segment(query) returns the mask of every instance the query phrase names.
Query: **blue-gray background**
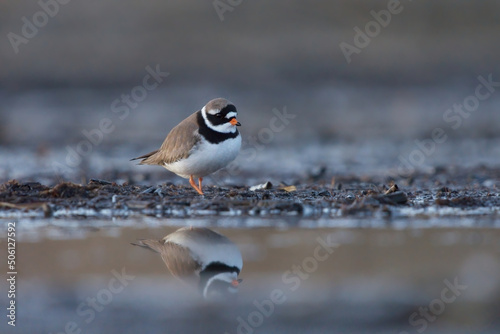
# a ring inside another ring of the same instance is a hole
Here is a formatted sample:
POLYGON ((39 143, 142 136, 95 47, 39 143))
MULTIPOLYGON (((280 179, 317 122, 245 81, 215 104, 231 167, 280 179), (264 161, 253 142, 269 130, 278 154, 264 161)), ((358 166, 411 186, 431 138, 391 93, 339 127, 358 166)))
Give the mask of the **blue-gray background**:
MULTIPOLYGON (((82 139, 82 130, 96 128, 103 117, 113 116, 110 109, 111 102, 141 83, 147 66, 159 66, 171 75, 154 91, 102 142, 99 149, 119 143, 139 142, 149 148, 161 141, 171 127, 212 98, 222 96, 231 99, 238 106, 246 134, 254 134, 268 123, 272 109, 286 107, 300 117, 275 139, 303 138, 363 140, 375 137, 412 139, 428 137, 435 126, 443 126, 444 111, 474 92, 478 75, 491 75, 500 82, 499 5, 498 1, 401 1, 399 14, 392 15, 390 23, 347 63, 339 45, 343 42, 353 45, 356 27, 364 30, 367 23, 374 20, 369 11, 387 10, 388 1, 275 1, 245 1, 224 13, 222 22, 211 1, 72 1, 59 7, 57 14, 26 44, 20 44, 17 55, 7 37, 10 32, 20 35, 24 16, 31 22, 42 7, 35 1, 2 2, 0 8, 0 144, 59 147, 77 143, 82 139)), ((452 136, 460 137, 497 137, 500 118, 498 94, 493 94, 452 136)))

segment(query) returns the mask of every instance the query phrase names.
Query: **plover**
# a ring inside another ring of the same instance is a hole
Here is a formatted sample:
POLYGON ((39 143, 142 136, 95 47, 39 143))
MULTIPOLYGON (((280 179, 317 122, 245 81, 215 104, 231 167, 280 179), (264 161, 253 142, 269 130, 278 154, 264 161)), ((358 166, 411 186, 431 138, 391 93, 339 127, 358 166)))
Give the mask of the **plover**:
POLYGON ((241 136, 237 128, 240 124, 236 118, 237 110, 234 104, 223 98, 217 98, 210 101, 201 109, 185 119, 170 131, 160 148, 152 152, 133 159, 132 160, 142 159, 139 164, 154 165, 159 165, 180 176, 189 179, 190 184, 198 193, 203 195, 202 186, 202 178, 224 167, 236 158, 241 146, 241 136), (198 177, 198 186, 193 180, 198 177))
POLYGON ((237 246, 226 237, 207 228, 184 227, 166 236, 160 240, 144 239, 132 244, 151 250, 160 254, 169 271, 183 282, 197 286, 204 299, 211 299, 224 298, 235 295, 238 291, 238 285, 242 282, 238 277, 243 265, 241 253, 237 246))

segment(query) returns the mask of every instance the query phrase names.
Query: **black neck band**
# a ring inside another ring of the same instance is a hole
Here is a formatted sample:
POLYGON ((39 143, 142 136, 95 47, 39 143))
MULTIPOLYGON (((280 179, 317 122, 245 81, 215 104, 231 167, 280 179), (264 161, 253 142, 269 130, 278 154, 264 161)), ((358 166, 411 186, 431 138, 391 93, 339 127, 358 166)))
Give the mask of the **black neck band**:
POLYGON ((230 133, 224 133, 218 132, 208 127, 203 116, 201 111, 199 111, 197 116, 197 120, 199 128, 199 133, 209 142, 213 144, 217 144, 224 141, 228 139, 236 138, 239 134, 238 129, 234 132, 230 133))

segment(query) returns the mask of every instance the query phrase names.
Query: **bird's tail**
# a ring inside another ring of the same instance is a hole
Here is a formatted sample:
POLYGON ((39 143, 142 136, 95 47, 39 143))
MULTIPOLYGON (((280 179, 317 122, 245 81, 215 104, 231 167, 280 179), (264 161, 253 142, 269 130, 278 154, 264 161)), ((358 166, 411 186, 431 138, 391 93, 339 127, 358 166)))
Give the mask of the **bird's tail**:
POLYGON ((148 162, 148 158, 149 158, 158 152, 158 150, 156 150, 151 152, 136 158, 131 159, 130 161, 138 160, 140 159, 142 160, 138 163, 141 164, 149 164, 148 162))
POLYGON ((162 241, 157 240, 147 239, 140 239, 135 243, 131 243, 132 245, 141 247, 147 249, 156 253, 160 253, 160 250, 163 245, 162 241))

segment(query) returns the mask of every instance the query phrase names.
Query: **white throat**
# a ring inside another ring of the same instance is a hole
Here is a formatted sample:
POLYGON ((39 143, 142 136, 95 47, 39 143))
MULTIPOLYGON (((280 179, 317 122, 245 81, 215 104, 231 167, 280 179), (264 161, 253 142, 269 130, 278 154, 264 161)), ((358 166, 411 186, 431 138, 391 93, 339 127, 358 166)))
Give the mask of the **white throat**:
MULTIPOLYGON (((213 282, 217 280, 226 282, 227 283, 232 283, 232 281, 237 279, 237 274, 233 272, 225 272, 216 275, 210 278, 207 282, 203 290, 203 295, 206 299, 207 297, 208 289, 213 282)), ((237 288, 229 287, 227 291, 232 290, 231 292, 237 292, 238 290, 237 288)))
MULTIPOLYGON (((222 133, 234 133, 237 131, 236 126, 233 125, 228 122, 223 124, 218 125, 214 125, 209 121, 207 116, 207 112, 204 105, 201 111, 203 119, 204 119, 206 125, 211 129, 217 132, 222 133)), ((236 113, 235 112, 232 112, 228 113, 229 117, 236 117, 236 113)))

